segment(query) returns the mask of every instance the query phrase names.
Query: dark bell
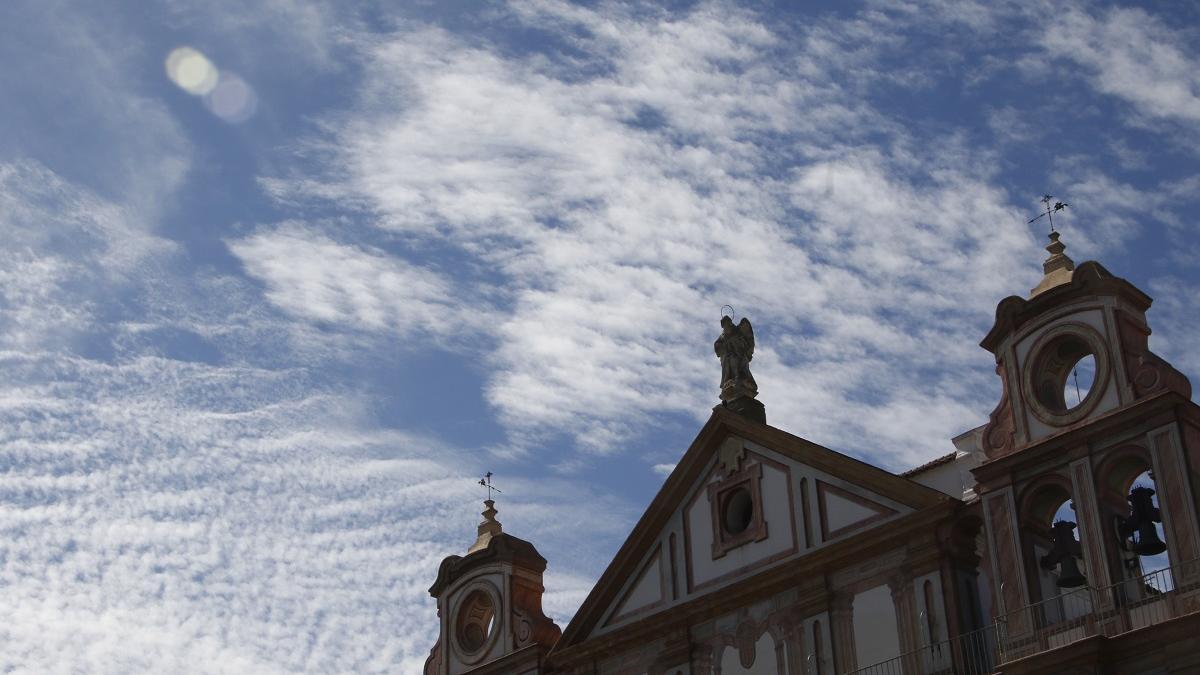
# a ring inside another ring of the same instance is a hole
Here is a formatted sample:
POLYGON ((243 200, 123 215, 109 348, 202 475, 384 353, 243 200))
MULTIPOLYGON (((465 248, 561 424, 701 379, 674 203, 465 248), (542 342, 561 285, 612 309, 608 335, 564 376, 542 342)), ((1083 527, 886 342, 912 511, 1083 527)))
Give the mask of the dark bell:
POLYGON ((1130 503, 1130 516, 1125 521, 1122 531, 1124 536, 1129 537, 1136 534, 1135 541, 1132 547, 1133 551, 1141 556, 1150 556, 1159 554, 1166 550, 1166 545, 1158 536, 1154 523, 1162 521, 1159 509, 1155 508, 1151 498, 1155 493, 1153 489, 1146 487, 1135 487, 1127 498, 1130 503))
POLYGON ((1156 529, 1152 523, 1144 523, 1138 530, 1138 537, 1136 542, 1133 546, 1133 550, 1140 556, 1151 556, 1160 554, 1166 550, 1166 545, 1158 536, 1156 529))
POLYGON ((1086 579, 1079 569, 1076 558, 1082 554, 1081 544, 1074 538, 1073 531, 1077 525, 1069 521, 1057 521, 1052 525, 1053 549, 1039 560, 1042 567, 1049 570, 1059 565, 1059 574, 1056 584, 1062 588, 1075 588, 1086 584, 1086 579))
POLYGON ((1068 555, 1061 560, 1060 565, 1060 573, 1055 585, 1061 588, 1074 588, 1086 585, 1086 579, 1079 569, 1076 558, 1072 555, 1068 555))

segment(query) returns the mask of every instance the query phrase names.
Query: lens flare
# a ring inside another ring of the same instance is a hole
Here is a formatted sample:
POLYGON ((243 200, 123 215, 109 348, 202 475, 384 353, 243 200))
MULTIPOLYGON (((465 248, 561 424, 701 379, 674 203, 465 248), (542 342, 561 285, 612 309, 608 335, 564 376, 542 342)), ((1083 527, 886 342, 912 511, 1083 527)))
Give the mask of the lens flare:
POLYGON ((191 94, 201 96, 211 93, 219 84, 219 73, 211 61, 200 52, 190 47, 178 47, 169 53, 165 63, 167 73, 170 79, 179 87, 191 94))
POLYGON ((220 74, 219 82, 205 98, 205 102, 209 109, 216 115, 227 122, 236 123, 242 122, 248 119, 255 113, 257 106, 257 97, 251 86, 235 74, 225 72, 220 74))

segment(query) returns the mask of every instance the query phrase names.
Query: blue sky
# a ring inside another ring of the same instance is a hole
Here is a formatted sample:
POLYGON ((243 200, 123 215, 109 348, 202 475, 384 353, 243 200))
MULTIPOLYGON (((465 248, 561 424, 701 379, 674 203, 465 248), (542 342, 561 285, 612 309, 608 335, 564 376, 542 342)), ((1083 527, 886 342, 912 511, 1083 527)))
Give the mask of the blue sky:
POLYGON ((1189 374, 1200 373, 1196 315, 1200 126, 1200 10, 1186 3, 970 2, 567 4, 549 0, 356 4, 312 1, 95 3, 17 0, 0 6, 0 444, 0 668, 29 672, 416 672, 436 637, 434 607, 426 592, 441 558, 471 544, 482 494, 472 480, 492 469, 502 490, 499 519, 548 557, 547 608, 564 625, 716 401, 719 367, 711 352, 723 303, 756 323, 755 375, 773 425, 898 471, 949 451, 949 438, 983 422, 1000 394, 989 355, 977 346, 1002 296, 1027 293, 1039 277, 1045 228, 1025 225, 1045 191, 1072 204, 1058 223, 1074 259, 1098 259, 1154 296, 1152 347, 1189 374), (169 77, 164 62, 180 46, 205 55, 234 99, 190 94, 169 77))

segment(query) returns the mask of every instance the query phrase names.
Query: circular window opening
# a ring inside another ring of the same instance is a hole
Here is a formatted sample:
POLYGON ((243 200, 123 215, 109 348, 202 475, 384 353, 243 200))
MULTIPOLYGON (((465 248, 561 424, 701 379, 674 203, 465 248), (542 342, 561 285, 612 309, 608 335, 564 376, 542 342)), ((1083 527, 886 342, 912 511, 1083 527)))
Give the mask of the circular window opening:
POLYGON ((754 505, 749 490, 743 487, 738 487, 733 490, 726 499, 722 517, 724 528, 728 534, 735 535, 742 533, 750 526, 754 515, 754 505))
POLYGON ((477 590, 470 593, 460 609, 458 617, 458 640, 463 650, 467 652, 475 652, 482 648, 488 641, 492 633, 495 622, 495 609, 491 596, 483 591, 477 590))
POLYGON ((1065 335, 1053 341, 1044 348, 1036 367, 1035 394, 1039 402, 1047 409, 1054 413, 1065 413, 1078 407, 1088 398, 1096 378, 1096 360, 1094 352, 1089 343, 1080 337, 1072 335, 1065 335))
POLYGON ((1064 387, 1063 396, 1065 402, 1069 408, 1078 407, 1087 397, 1095 380, 1096 368, 1096 360, 1094 354, 1088 353, 1083 357, 1072 367, 1071 372, 1064 387))

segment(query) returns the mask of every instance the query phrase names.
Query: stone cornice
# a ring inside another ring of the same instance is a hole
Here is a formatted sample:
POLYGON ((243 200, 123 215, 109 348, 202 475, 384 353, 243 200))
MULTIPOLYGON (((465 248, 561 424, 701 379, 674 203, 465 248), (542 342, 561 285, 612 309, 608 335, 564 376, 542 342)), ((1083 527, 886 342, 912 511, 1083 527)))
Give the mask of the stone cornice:
POLYGON ((1007 336, 1011 335, 1027 323, 1052 308, 1078 299, 1097 296, 1119 296, 1128 300, 1140 311, 1146 311, 1153 301, 1150 297, 1125 279, 1115 276, 1096 261, 1088 261, 1079 265, 1073 274, 1070 282, 1049 289, 1030 299, 1014 296, 1007 297, 998 304, 994 325, 979 345, 997 356, 1001 344, 1007 336))
POLYGON ((1200 407, 1175 391, 1164 391, 1124 407, 1090 419, 1084 420, 1053 435, 1014 449, 1011 453, 984 463, 971 470, 977 481, 982 486, 1004 483, 1003 478, 1010 477, 1035 466, 1064 452, 1070 452, 1086 446, 1089 440, 1126 429, 1140 418, 1152 418, 1160 415, 1164 419, 1176 416, 1187 419, 1200 420, 1200 407))

